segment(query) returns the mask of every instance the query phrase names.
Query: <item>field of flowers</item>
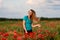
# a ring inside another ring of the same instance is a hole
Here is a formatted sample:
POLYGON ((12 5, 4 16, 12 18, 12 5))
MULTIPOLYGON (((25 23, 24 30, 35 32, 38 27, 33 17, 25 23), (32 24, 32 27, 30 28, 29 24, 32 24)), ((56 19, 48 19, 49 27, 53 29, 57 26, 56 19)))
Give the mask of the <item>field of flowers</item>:
POLYGON ((43 20, 45 21, 40 21, 41 27, 36 27, 32 28, 33 32, 31 33, 24 33, 24 31, 22 25, 22 21, 0 21, 0 40, 60 40, 60 21, 55 20, 57 21, 52 20, 54 21, 49 21, 43 20))

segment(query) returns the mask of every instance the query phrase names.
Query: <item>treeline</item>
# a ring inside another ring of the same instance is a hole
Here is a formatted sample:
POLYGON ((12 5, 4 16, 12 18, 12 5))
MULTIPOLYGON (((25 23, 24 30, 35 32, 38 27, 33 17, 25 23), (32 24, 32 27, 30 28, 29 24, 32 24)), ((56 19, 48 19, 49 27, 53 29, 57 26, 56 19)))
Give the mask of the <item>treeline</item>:
POLYGON ((11 18, 0 18, 0 21, 19 21, 17 20, 22 21, 23 19, 11 18))
MULTIPOLYGON (((19 21, 17 20, 22 21, 23 19, 11 18, 0 18, 0 21, 19 21)), ((50 18, 40 17, 40 19, 41 21, 46 20, 50 21, 53 20, 60 20, 60 18, 50 18)))
POLYGON ((49 18, 41 17, 40 19, 41 21, 46 20, 50 21, 55 20, 60 20, 60 18, 49 18))

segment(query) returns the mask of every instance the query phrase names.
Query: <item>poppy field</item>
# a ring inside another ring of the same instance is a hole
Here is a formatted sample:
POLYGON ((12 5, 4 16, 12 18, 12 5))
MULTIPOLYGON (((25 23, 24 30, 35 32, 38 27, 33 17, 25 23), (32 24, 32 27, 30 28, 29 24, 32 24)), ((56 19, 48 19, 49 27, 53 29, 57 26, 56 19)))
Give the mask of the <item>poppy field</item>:
POLYGON ((32 30, 34 32, 28 33, 24 33, 22 22, 23 21, 18 21, 20 20, 16 21, 0 21, 0 40, 60 40, 60 19, 59 21, 55 20, 56 21, 52 20, 54 21, 46 21, 48 20, 40 21, 40 23, 41 27, 33 27, 32 30))

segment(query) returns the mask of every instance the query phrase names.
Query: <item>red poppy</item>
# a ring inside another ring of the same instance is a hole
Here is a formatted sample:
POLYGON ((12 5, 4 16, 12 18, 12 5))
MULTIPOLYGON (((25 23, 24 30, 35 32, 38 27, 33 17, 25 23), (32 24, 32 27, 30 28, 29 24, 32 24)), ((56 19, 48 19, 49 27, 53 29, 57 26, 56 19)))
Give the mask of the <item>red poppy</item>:
POLYGON ((22 37, 18 36, 20 37, 17 37, 17 40, 22 40, 22 37))
POLYGON ((2 33, 3 32, 0 32, 0 36, 2 33))
POLYGON ((13 38, 17 38, 17 35, 14 35, 13 38))
POLYGON ((7 39, 3 37, 3 38, 0 39, 2 40, 7 40, 7 39))
POLYGON ((42 34, 38 34, 38 38, 44 38, 44 35, 42 34))
POLYGON ((16 31, 14 31, 13 36, 13 38, 17 38, 18 35, 16 31))
POLYGON ((15 33, 17 33, 15 29, 14 32, 15 33))
POLYGON ((36 37, 36 33, 34 32, 30 32, 29 35, 30 38, 35 38, 36 37))
POLYGON ((10 35, 8 33, 4 33, 2 36, 6 37, 10 35))
POLYGON ((3 35, 5 33, 1 32, 0 31, 0 35, 3 35))
POLYGON ((23 34, 25 35, 25 38, 28 38, 29 37, 28 33, 23 34))

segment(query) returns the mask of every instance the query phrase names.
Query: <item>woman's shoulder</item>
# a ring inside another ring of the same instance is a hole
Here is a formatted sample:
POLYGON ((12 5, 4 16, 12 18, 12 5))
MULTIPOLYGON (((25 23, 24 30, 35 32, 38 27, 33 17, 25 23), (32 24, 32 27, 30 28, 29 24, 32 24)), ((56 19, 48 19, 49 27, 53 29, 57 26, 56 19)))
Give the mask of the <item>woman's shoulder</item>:
POLYGON ((24 20, 27 19, 27 15, 23 17, 24 20))
POLYGON ((24 17, 28 17, 26 14, 24 17))
POLYGON ((23 17, 25 18, 29 17, 27 16, 27 15, 23 17))

